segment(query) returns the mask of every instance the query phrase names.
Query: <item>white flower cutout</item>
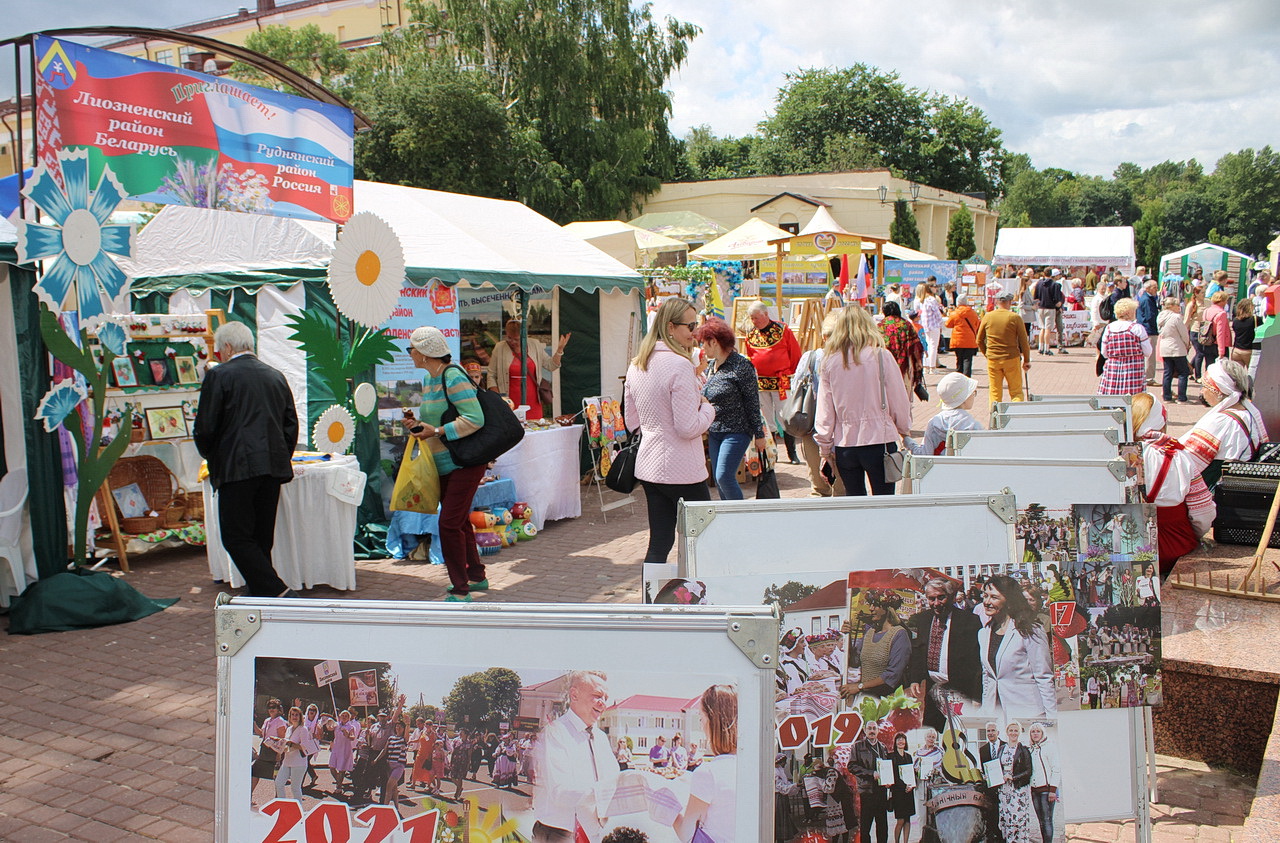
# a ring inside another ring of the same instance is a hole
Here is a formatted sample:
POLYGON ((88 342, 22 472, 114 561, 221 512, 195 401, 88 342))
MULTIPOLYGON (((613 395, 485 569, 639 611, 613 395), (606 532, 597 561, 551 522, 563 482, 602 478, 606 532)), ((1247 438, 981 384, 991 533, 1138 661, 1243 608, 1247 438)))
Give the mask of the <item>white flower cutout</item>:
POLYGON ((320 452, 335 454, 344 454, 350 446, 355 434, 355 422, 350 412, 340 405, 332 405, 317 419, 312 434, 315 447, 320 452))
POLYGON ((366 382, 360 384, 355 388, 353 397, 355 410, 358 415, 363 418, 367 418, 375 409, 377 400, 376 391, 372 384, 366 382))
POLYGON ((405 279, 405 260, 403 248, 397 235, 388 223, 372 213, 362 212, 354 215, 345 224, 332 253, 328 273, 331 295, 338 309, 351 320, 374 329, 389 319, 398 301, 405 279))
POLYGON ((22 192, 52 218, 56 225, 51 226, 18 220, 17 256, 20 263, 52 258, 34 289, 38 298, 56 312, 64 310, 72 291, 82 327, 95 327, 109 311, 128 310, 125 306, 130 280, 107 254, 130 256, 134 250, 135 228, 131 225, 107 225, 112 210, 128 196, 109 166, 105 164, 95 189, 90 190, 88 153, 82 149, 57 153, 65 189, 59 186, 53 174, 41 163, 22 192))

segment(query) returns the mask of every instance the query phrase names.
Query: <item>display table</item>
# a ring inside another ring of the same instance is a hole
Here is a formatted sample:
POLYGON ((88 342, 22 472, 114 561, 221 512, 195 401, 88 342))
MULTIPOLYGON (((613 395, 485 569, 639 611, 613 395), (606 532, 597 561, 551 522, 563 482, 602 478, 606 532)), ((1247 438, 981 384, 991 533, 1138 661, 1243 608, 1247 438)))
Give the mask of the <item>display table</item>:
MULTIPOLYGON (((295 463, 295 478, 282 487, 276 522, 273 565, 281 579, 292 589, 300 590, 323 584, 342 590, 352 590, 356 587, 353 546, 358 504, 363 493, 364 477, 354 456, 344 455, 321 462, 295 463)), ((207 479, 202 483, 206 513, 207 553, 212 579, 227 582, 234 587, 242 587, 244 582, 221 543, 217 497, 207 479)))
POLYGON ((513 479, 521 499, 532 507, 534 525, 541 531, 547 521, 579 517, 581 513, 580 478, 580 443, 583 425, 527 432, 519 444, 497 460, 493 470, 501 477, 513 479))
MULTIPOLYGON (((438 515, 404 511, 395 511, 392 515, 387 531, 386 548, 392 558, 404 559, 414 550, 414 539, 407 543, 403 537, 431 535, 432 539, 429 554, 430 561, 434 564, 444 564, 439 549, 438 515)), ((480 485, 473 499, 473 509, 498 506, 509 508, 517 501, 517 486, 509 478, 480 485)))

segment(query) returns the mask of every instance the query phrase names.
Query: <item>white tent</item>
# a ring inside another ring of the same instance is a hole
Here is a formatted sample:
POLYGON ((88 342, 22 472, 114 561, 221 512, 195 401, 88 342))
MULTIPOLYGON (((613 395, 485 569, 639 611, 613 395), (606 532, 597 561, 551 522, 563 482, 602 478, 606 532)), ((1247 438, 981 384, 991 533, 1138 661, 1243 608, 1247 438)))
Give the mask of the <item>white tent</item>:
MULTIPOLYGON (((500 287, 630 290, 642 286, 640 275, 521 203, 356 180, 354 191, 355 208, 377 214, 395 230, 404 248, 408 277, 415 280, 438 278, 447 283, 491 284, 500 287)), ((138 281, 186 276, 235 275, 296 269, 321 269, 327 266, 329 252, 336 238, 336 226, 331 224, 167 205, 141 232, 134 258, 121 266, 138 281)))
POLYGON ((1112 266, 1131 273, 1136 265, 1133 227, 1129 226, 1110 227, 1010 228, 1000 229, 992 264, 1075 266, 1086 265, 1112 266))
MULTIPOLYGON (((885 258, 895 260, 920 261, 934 261, 939 260, 936 256, 890 242, 885 242, 882 247, 882 252, 885 258)), ((863 250, 874 252, 875 243, 863 242, 863 250)))
POLYGON ((638 227, 629 223, 614 220, 573 222, 565 225, 564 229, 608 254, 624 265, 634 268, 672 261, 660 260, 659 255, 688 253, 688 245, 682 241, 638 227))
POLYGON ((845 234, 851 233, 837 222, 825 206, 819 205, 808 223, 800 230, 799 234, 804 235, 826 232, 845 234))
POLYGON ((690 253, 690 257, 705 260, 743 260, 767 258, 776 256, 776 247, 770 244, 771 240, 791 237, 791 233, 766 222, 757 217, 753 217, 741 225, 690 253))

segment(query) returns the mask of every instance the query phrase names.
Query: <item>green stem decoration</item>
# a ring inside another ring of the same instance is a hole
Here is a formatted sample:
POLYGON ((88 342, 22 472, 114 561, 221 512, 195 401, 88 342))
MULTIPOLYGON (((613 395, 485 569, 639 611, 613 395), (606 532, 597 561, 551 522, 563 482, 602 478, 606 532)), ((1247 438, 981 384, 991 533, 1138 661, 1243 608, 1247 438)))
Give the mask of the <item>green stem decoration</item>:
POLYGON ((98 366, 88 348, 88 331, 81 329, 79 346, 59 323, 57 315, 41 304, 40 329, 45 345, 54 357, 83 375, 91 392, 92 435, 87 442, 84 433, 85 420, 83 406, 78 406, 75 411, 75 424, 64 422, 76 446, 78 483, 75 513, 73 562, 77 565, 88 565, 88 517, 93 498, 105 482, 110 471, 129 443, 127 432, 132 429, 132 408, 126 406, 117 435, 106 447, 101 446, 108 377, 115 354, 103 345, 102 366, 98 366))

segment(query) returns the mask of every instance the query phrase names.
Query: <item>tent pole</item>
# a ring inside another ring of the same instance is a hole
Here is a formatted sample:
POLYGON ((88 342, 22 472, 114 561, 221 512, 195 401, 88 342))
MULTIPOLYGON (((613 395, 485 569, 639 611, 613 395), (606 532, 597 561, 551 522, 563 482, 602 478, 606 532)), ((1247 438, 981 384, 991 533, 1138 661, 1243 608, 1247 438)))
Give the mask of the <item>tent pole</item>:
POLYGON ((778 311, 779 321, 784 321, 782 310, 783 259, 783 253, 782 242, 776 244, 776 304, 778 311))
POLYGON ((519 289, 520 323, 520 355, 521 359, 520 368, 520 404, 528 406, 527 387, 527 374, 526 370, 528 349, 528 306, 529 298, 527 290, 519 289))

